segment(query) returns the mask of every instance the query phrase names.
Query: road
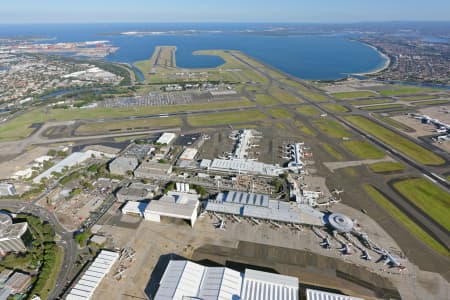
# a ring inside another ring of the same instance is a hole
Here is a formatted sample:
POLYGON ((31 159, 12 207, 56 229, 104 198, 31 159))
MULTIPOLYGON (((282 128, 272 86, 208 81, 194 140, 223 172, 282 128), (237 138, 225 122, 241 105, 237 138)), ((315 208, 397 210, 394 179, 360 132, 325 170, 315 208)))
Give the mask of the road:
POLYGON ((73 233, 65 229, 59 222, 55 216, 46 209, 29 202, 14 200, 0 200, 0 209, 7 209, 16 213, 27 213, 39 217, 41 220, 49 222, 53 227, 57 235, 60 239, 56 243, 64 249, 64 256, 61 270, 57 278, 56 285, 49 295, 48 299, 56 299, 62 292, 69 278, 68 277, 73 266, 77 255, 77 246, 73 238, 73 233))

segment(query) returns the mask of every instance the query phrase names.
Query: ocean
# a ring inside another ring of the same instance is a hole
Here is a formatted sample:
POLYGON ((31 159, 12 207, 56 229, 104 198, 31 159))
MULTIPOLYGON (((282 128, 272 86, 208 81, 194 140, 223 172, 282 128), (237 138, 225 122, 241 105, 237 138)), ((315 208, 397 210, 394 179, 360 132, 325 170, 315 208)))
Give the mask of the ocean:
POLYGON ((329 35, 318 34, 306 35, 272 34, 270 30, 275 25, 253 24, 41 24, 37 25, 25 24, 18 25, 0 25, 0 38, 11 37, 32 37, 53 38, 53 40, 38 42, 43 43, 70 42, 100 40, 109 40, 113 46, 120 48, 117 52, 105 58, 109 61, 131 63, 136 61, 150 58, 155 47, 159 45, 172 45, 177 47, 176 58, 178 67, 193 68, 202 68, 215 67, 223 63, 222 58, 211 56, 193 56, 192 52, 198 50, 222 49, 239 50, 280 70, 302 79, 315 80, 335 80, 343 78, 348 74, 369 72, 379 68, 385 64, 385 59, 377 51, 362 43, 352 40, 352 36, 343 34, 329 35), (130 31, 145 31, 158 32, 159 34, 140 36, 120 35, 119 33, 130 31))

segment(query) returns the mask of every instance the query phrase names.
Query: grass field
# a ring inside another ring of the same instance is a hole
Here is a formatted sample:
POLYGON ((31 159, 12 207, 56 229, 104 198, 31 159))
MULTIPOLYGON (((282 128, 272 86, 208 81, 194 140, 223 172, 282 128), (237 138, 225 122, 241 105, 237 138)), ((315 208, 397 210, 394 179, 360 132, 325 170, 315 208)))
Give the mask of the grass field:
POLYGON ((427 101, 419 101, 412 103, 415 106, 419 106, 434 105, 438 105, 449 104, 450 102, 449 100, 431 100, 427 101))
POLYGON ((398 86, 398 87, 391 89, 387 89, 379 91, 381 95, 388 96, 406 95, 413 94, 424 93, 431 92, 435 92, 436 90, 428 88, 412 87, 398 86))
POLYGON ((364 159, 380 159, 384 157, 385 157, 385 153, 370 143, 366 141, 356 140, 351 140, 349 141, 344 141, 343 144, 344 148, 351 152, 352 153, 359 158, 364 159))
POLYGON ((321 111, 311 105, 301 105, 296 108, 296 111, 301 114, 307 116, 319 116, 321 113, 321 111))
POLYGON ((405 170, 405 166, 402 164, 398 162, 379 162, 381 163, 376 163, 369 165, 369 168, 372 172, 377 173, 383 173, 400 172, 404 170, 405 170))
POLYGON ((341 138, 348 137, 352 136, 351 132, 350 132, 344 128, 341 124, 333 120, 329 119, 318 119, 313 121, 313 123, 317 128, 330 137, 335 138, 341 138))
POLYGON ((275 105, 278 104, 278 103, 275 98, 271 97, 270 95, 262 94, 256 94, 255 97, 256 102, 261 105, 267 106, 271 105, 275 105))
POLYGON ((378 96, 378 94, 372 91, 356 91, 352 92, 346 92, 336 93, 332 94, 332 96, 338 99, 344 100, 346 99, 365 98, 370 97, 374 97, 378 96))
POLYGON ((434 184, 427 180, 422 178, 417 178, 413 179, 409 179, 400 181, 394 183, 394 188, 402 195, 413 203, 440 224, 448 230, 450 230, 450 220, 449 216, 450 202, 450 194, 447 193, 434 184))
POLYGON ((154 128, 171 127, 180 126, 182 123, 181 119, 177 117, 171 117, 167 118, 162 118, 144 119, 130 120, 120 121, 106 122, 94 123, 82 125, 78 127, 76 132, 79 133, 105 132, 113 130, 116 131, 121 131, 144 130, 149 128, 153 129, 154 128))
POLYGON ((276 98, 281 102, 285 104, 292 104, 300 103, 304 102, 300 99, 289 93, 288 93, 277 87, 271 87, 269 90, 270 94, 276 98))
POLYGON ((372 111, 381 110, 396 109, 400 108, 404 108, 407 107, 401 104, 386 104, 384 105, 377 105, 369 106, 359 107, 359 109, 364 110, 372 111))
POLYGON ((358 116, 349 116, 345 118, 357 127, 374 136, 393 148, 401 152, 419 163, 426 165, 440 165, 446 162, 443 159, 432 152, 426 149, 404 137, 388 129, 387 129, 364 117, 358 116))
POLYGON ((315 136, 316 134, 312 129, 307 126, 302 122, 298 120, 295 121, 295 126, 304 134, 310 136, 315 136))
POLYGON ((376 104, 380 104, 394 102, 394 100, 387 98, 376 98, 372 99, 368 99, 345 102, 350 104, 353 106, 359 106, 376 104))
POLYGON ((321 147, 331 156, 337 160, 339 160, 339 161, 344 159, 344 156, 333 147, 330 145, 326 143, 320 143, 321 147))
POLYGON ((371 115, 372 116, 386 124, 393 126, 393 127, 406 132, 413 132, 414 130, 408 126, 387 116, 383 116, 379 114, 375 113, 371 115))
POLYGON ((449 251, 442 245, 434 239, 419 226, 415 223, 406 215, 401 211, 380 193, 377 189, 370 185, 366 184, 364 188, 367 194, 381 207, 386 211, 410 232, 417 238, 423 242, 437 252, 442 254, 446 256, 450 256, 449 251))
POLYGON ((342 105, 338 104, 330 103, 326 103, 328 104, 323 104, 323 106, 333 112, 339 113, 343 113, 348 112, 348 109, 342 105))
POLYGON ((289 79, 285 79, 287 80, 284 80, 284 83, 296 89, 298 93, 302 95, 304 97, 315 102, 322 102, 327 101, 327 97, 324 95, 314 91, 309 90, 309 89, 300 83, 289 79))
POLYGON ((428 100, 434 99, 437 97, 433 95, 423 95, 421 96, 417 96, 401 97, 396 98, 401 101, 411 101, 428 100))
POLYGON ((266 119, 266 115, 258 110, 248 110, 246 111, 228 112, 208 114, 188 117, 189 124, 195 127, 202 127, 218 125, 222 125, 238 123, 251 122, 260 121, 266 119))
POLYGON ((48 295, 50 292, 55 286, 58 276, 59 273, 63 263, 63 258, 64 252, 62 248, 58 246, 57 245, 56 249, 56 251, 54 267, 51 272, 51 273, 46 282, 44 288, 40 291, 39 296, 40 294, 41 299, 47 299, 48 295))
POLYGON ((293 118, 293 114, 291 112, 284 108, 271 108, 273 109, 268 109, 268 111, 274 118, 279 119, 289 119, 293 118))
POLYGON ((44 122, 51 120, 59 121, 78 120, 90 120, 125 117, 130 116, 137 116, 153 114, 170 113, 185 111, 200 111, 214 109, 221 109, 241 107, 252 107, 256 105, 244 98, 239 100, 212 102, 206 103, 160 106, 154 106, 127 108, 106 108, 84 109, 51 109, 47 110, 42 108, 27 112, 15 118, 0 126, 0 141, 5 140, 9 140, 20 139, 26 137, 34 130, 28 127, 32 124, 44 122))

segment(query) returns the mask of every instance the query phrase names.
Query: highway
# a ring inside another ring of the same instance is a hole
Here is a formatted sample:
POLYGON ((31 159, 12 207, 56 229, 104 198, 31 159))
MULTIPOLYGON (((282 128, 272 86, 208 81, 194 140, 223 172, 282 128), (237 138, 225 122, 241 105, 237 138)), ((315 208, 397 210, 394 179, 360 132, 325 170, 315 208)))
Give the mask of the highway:
POLYGON ((53 225, 53 227, 59 240, 57 241, 57 245, 61 246, 64 250, 64 256, 62 266, 57 278, 56 285, 49 295, 48 299, 56 299, 62 292, 69 279, 68 277, 73 266, 74 265, 77 253, 77 246, 73 238, 73 233, 65 229, 58 221, 54 214, 49 212, 48 210, 32 203, 18 200, 0 200, 0 209, 7 209, 15 213, 25 213, 33 215, 40 218, 41 220, 46 221, 53 225))

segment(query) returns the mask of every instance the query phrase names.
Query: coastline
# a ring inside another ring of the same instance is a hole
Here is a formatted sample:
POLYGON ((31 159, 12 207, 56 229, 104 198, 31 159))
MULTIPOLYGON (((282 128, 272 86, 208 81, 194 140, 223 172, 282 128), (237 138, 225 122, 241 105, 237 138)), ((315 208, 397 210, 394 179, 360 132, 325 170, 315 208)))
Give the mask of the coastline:
POLYGON ((385 70, 390 66, 391 62, 391 61, 390 57, 378 48, 372 45, 365 42, 359 41, 361 42, 369 47, 373 49, 380 54, 380 56, 384 58, 385 60, 385 64, 380 67, 374 70, 373 70, 366 72, 358 73, 354 73, 351 75, 361 76, 374 75, 381 72, 385 70))

